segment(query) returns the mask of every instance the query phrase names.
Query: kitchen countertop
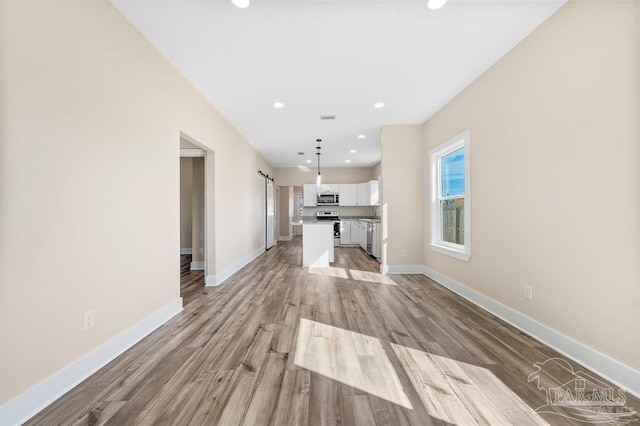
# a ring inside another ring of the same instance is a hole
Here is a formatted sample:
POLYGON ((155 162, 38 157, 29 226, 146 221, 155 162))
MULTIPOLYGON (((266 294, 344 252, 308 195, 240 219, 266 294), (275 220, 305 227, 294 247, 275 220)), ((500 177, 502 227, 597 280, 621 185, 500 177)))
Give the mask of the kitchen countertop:
POLYGON ((312 220, 308 220, 294 221, 290 223, 295 226, 298 225, 326 225, 330 225, 334 223, 335 222, 339 222, 339 220, 334 220, 336 221, 330 220, 321 220, 319 221, 314 219, 312 220))

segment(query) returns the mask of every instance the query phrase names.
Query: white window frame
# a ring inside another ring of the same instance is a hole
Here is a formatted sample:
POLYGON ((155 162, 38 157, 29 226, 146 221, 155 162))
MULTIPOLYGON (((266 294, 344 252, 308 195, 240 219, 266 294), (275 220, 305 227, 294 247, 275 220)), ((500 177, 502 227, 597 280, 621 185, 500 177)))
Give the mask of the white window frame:
POLYGON ((470 130, 467 130, 429 151, 430 173, 430 226, 431 232, 429 245, 431 250, 451 256, 464 261, 469 261, 471 256, 471 204, 470 143, 470 130), (465 161, 465 192, 464 197, 457 196, 453 197, 440 197, 441 179, 440 167, 442 157, 464 147, 465 161), (440 206, 440 201, 449 198, 464 198, 464 245, 447 242, 442 240, 442 230, 440 206))

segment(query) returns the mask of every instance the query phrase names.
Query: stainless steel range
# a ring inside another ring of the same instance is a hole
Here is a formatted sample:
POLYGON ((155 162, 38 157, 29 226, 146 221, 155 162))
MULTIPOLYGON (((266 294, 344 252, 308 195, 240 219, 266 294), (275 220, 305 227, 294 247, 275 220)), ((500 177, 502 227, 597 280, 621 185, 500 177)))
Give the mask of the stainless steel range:
POLYGON ((331 211, 332 212, 326 211, 316 211, 316 219, 319 221, 333 221, 334 246, 340 246, 340 223, 339 212, 331 211))

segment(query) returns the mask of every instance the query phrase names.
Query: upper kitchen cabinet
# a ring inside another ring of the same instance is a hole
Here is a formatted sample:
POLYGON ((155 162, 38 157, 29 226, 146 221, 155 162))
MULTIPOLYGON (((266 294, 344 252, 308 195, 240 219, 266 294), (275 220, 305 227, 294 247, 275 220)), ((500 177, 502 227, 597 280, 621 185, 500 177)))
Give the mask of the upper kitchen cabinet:
POLYGON ((315 184, 305 184, 303 188, 304 207, 317 207, 318 194, 339 194, 339 206, 373 206, 379 204, 378 187, 378 180, 373 180, 368 182, 359 184, 323 184, 319 187, 315 184))
POLYGON ((321 184, 317 189, 317 193, 339 193, 340 189, 340 185, 338 184, 321 184))
POLYGON ((357 184, 340 184, 339 187, 339 196, 340 194, 339 203, 340 206, 356 206, 358 201, 357 196, 357 184))
POLYGON ((373 180, 368 182, 364 183, 357 184, 357 206, 366 206, 379 205, 379 186, 377 180, 373 180))
POLYGON ((379 186, 379 181, 377 180, 373 180, 369 182, 368 181, 369 187, 369 194, 370 198, 369 198, 371 206, 372 205, 380 205, 379 186))
POLYGON ((317 204, 317 188, 316 184, 304 184, 303 189, 303 203, 304 207, 315 207, 317 204))

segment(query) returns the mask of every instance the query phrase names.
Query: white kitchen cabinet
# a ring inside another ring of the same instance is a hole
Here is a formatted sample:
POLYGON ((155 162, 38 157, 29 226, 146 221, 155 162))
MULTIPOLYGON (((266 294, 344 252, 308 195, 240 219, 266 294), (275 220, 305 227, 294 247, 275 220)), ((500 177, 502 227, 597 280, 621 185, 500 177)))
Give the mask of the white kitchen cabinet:
POLYGON ((338 184, 321 184, 320 187, 317 187, 317 192, 320 193, 339 193, 340 189, 340 185, 338 184))
POLYGON ((346 220, 342 220, 340 224, 340 241, 341 245, 347 245, 351 244, 351 233, 352 235, 351 229, 352 221, 346 220))
POLYGON ((359 235, 359 221, 357 220, 350 220, 351 224, 350 226, 351 230, 350 239, 350 244, 355 245, 359 245, 360 238, 359 235))
POLYGON ((358 224, 358 242, 361 248, 366 251, 367 241, 367 222, 363 221, 359 221, 358 224))
POLYGON ((356 205, 360 206, 364 206, 369 205, 369 194, 368 183, 358 183, 360 184, 356 184, 357 190, 357 203, 356 205))
POLYGON ((380 205, 379 187, 379 183, 378 180, 373 180, 369 182, 368 183, 368 187, 369 199, 370 205, 380 205))
POLYGON ((339 206, 354 206, 358 205, 357 202, 357 184, 339 184, 339 206))
POLYGON ((317 204, 317 186, 314 184, 304 184, 303 189, 303 199, 304 207, 315 207, 317 204))
POLYGON ((380 201, 378 180, 373 180, 363 183, 357 184, 357 200, 358 206, 366 206, 379 205, 380 201))

